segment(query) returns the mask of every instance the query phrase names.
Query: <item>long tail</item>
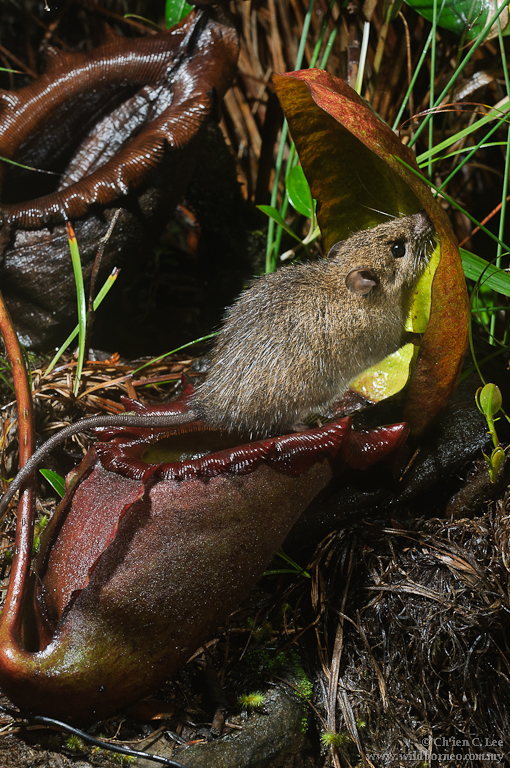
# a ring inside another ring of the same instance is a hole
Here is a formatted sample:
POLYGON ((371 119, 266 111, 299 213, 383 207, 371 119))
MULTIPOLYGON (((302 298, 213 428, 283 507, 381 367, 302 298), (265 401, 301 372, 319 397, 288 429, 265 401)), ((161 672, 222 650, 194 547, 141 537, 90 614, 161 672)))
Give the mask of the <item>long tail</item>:
POLYGON ((27 480, 37 467, 43 458, 49 454, 55 447, 73 435, 86 430, 101 427, 135 427, 154 428, 169 427, 194 421, 198 417, 190 410, 181 412, 146 414, 142 415, 131 412, 115 415, 103 415, 86 418, 64 428, 50 437, 30 458, 11 482, 10 486, 0 500, 0 517, 2 516, 13 496, 27 480))

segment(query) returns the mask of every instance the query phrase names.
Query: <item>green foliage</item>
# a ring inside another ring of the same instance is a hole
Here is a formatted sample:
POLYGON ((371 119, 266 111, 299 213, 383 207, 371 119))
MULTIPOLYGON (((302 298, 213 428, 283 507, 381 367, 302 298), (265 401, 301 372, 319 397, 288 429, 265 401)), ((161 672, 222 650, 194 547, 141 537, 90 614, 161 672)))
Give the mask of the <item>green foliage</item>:
MULTIPOLYGON (((283 231, 288 231, 286 225, 282 227, 281 220, 285 222, 285 218, 289 201, 287 194, 278 209, 279 219, 271 217, 268 229, 266 253, 266 272, 271 272, 275 270, 277 264, 281 239, 283 231), (278 225, 275 230, 274 223, 278 225)), ((271 198, 271 208, 276 209, 277 205, 279 181, 282 172, 284 151, 288 135, 288 124, 285 120, 281 132, 278 154, 275 165, 275 174, 271 198)), ((300 40, 294 69, 299 70, 303 64, 304 56, 308 33, 314 8, 314 0, 310 0, 303 22, 300 40)), ((319 55, 329 24, 328 16, 326 13, 309 65, 310 69, 316 67, 318 63, 319 55)), ((331 32, 322 58, 319 65, 323 69, 326 65, 337 31, 336 26, 331 32)), ((294 145, 292 143, 290 151, 286 175, 286 184, 291 169, 297 162, 294 145)), ((313 221, 306 239, 310 242, 321 234, 313 221)), ((329 9, 333 7, 337 0, 330 0, 329 9)))
POLYGON ((301 665, 298 655, 296 654, 294 662, 294 670, 297 680, 296 686, 300 697, 307 701, 310 700, 313 694, 313 683, 310 679, 301 665))
POLYGON ((258 208, 272 219, 284 230, 295 239, 299 242, 301 242, 301 240, 295 232, 286 224, 285 220, 278 210, 278 209, 273 206, 267 205, 259 205, 258 208))
MULTIPOLYGON (((293 686, 296 694, 305 702, 309 702, 313 694, 313 683, 308 676, 303 667, 301 659, 297 651, 293 650, 286 652, 275 653, 265 649, 257 649, 247 654, 245 658, 248 665, 257 670, 259 674, 266 676, 282 677, 291 674, 294 678, 293 686)), ((304 734, 308 730, 308 713, 304 712, 301 724, 301 729, 304 734)))
POLYGON ((275 653, 274 650, 260 648, 250 651, 245 657, 247 664, 261 674, 268 676, 276 676, 280 677, 287 673, 293 674, 296 679, 295 686, 299 696, 305 700, 309 700, 313 693, 313 684, 303 668, 301 659, 298 652, 294 650, 275 653))
POLYGON ((486 417, 488 422, 491 435, 495 436, 494 421, 494 416, 498 413, 502 406, 502 396, 498 387, 493 384, 488 384, 481 388, 477 391, 476 396, 477 405, 479 409, 486 417))
POLYGON ((259 625, 255 625, 255 622, 250 618, 247 623, 251 630, 251 635, 253 639, 256 643, 261 643, 269 639, 273 632, 273 628, 270 622, 266 621, 259 625))
POLYGON ((109 750, 105 750, 99 747, 93 747, 91 751, 92 755, 104 758, 121 766, 132 766, 137 758, 131 755, 123 754, 109 750))
POLYGON ((33 550, 34 554, 39 551, 40 543, 40 536, 47 524, 49 519, 47 515, 41 515, 37 521, 34 529, 34 533, 33 550))
MULTIPOLYGON (((279 225, 281 229, 285 231, 298 241, 302 247, 307 247, 317 240, 321 234, 317 222, 315 211, 315 202, 312 197, 310 187, 301 166, 297 165, 289 168, 285 181, 286 196, 285 201, 291 204, 296 212, 310 219, 310 227, 307 235, 302 239, 288 225, 280 212, 273 206, 261 205, 257 207, 264 212, 279 225)), ((295 255, 296 247, 280 256, 281 261, 295 255)))
POLYGON ((261 648, 252 650, 245 655, 246 664, 260 674, 270 675, 276 672, 281 672, 286 663, 287 659, 285 653, 275 653, 271 650, 261 648))
POLYGON ((307 181, 301 166, 295 166, 289 169, 286 179, 286 193, 290 203, 297 212, 311 219, 314 214, 314 205, 310 187, 307 181))
POLYGON ((13 552, 11 548, 7 549, 3 552, 3 563, 4 567, 9 567, 12 563, 13 556, 13 552))
POLYGON ((500 444, 496 431, 495 424, 495 417, 502 407, 502 398, 500 390, 496 385, 490 383, 478 389, 475 398, 477 406, 480 411, 486 418, 490 434, 493 440, 494 448, 490 457, 483 453, 484 457, 487 463, 490 477, 492 483, 496 482, 498 474, 505 460, 505 454, 504 450, 500 444))
POLYGON ((165 24, 167 29, 178 23, 189 14, 193 7, 183 0, 166 0, 165 11, 165 24))
POLYGON ((332 747, 334 748, 341 747, 348 743, 352 740, 349 734, 345 731, 340 733, 330 732, 325 731, 321 734, 320 739, 321 743, 326 747, 332 747))
POLYGON ((67 229, 68 239, 72 262, 77 296, 78 322, 78 332, 79 344, 78 355, 73 394, 77 396, 79 389, 84 360, 86 333, 87 315, 84 284, 82 268, 79 250, 75 234, 70 222, 67 222, 67 229))
MULTIPOLYGON (((436 0, 406 0, 407 3, 428 20, 432 21, 434 16, 434 5, 438 8, 437 21, 438 25, 470 40, 476 39, 482 32, 485 26, 494 15, 495 6, 483 0, 445 0, 439 4, 436 0)), ((510 34, 510 28, 507 24, 502 34, 510 34)))
POLYGON ((238 699, 238 704, 242 709, 247 711, 256 710, 262 708, 265 702, 266 698, 265 694, 259 691, 246 694, 242 694, 238 699))
POLYGON ((48 734, 45 741, 45 745, 46 749, 53 751, 59 751, 61 748, 61 737, 57 734, 48 734))
POLYGON ((161 28, 155 23, 151 20, 137 14, 131 13, 124 14, 124 18, 133 18, 138 20, 145 24, 150 28, 157 32, 161 32, 161 28))
POLYGON ((306 578, 311 578, 309 573, 305 570, 284 552, 284 550, 280 548, 275 556, 280 558, 291 567, 287 568, 275 568, 266 570, 264 574, 266 576, 287 573, 292 573, 296 575, 300 575, 306 578))
MULTIPOLYGON (((51 175, 60 175, 52 171, 45 170, 30 166, 25 165, 17 162, 11 159, 1 156, 0 157, 0 162, 5 162, 20 168, 31 171, 44 174, 51 175)), ((9 70, 5 70, 4 68, 0 68, 0 70, 5 71, 11 71, 9 70)))
POLYGON ((54 489, 60 497, 63 497, 65 492, 65 479, 57 473, 51 470, 45 469, 40 469, 39 471, 43 476, 50 484, 54 489))
POLYGON ((75 753, 83 753, 87 751, 87 747, 82 739, 78 735, 72 734, 65 739, 64 743, 64 747, 68 750, 75 753))
MULTIPOLYGON (((114 284, 119 274, 119 269, 115 268, 109 276, 93 301, 93 310, 96 311, 114 284)), ((62 355, 69 346, 79 334, 79 326, 78 324, 59 349, 50 363, 44 374, 46 376, 51 372, 62 355)))
POLYGON ((132 376, 147 367, 167 357, 199 343, 213 338, 218 335, 218 332, 213 332, 202 337, 195 339, 159 356, 151 359, 147 362, 132 371, 132 376))
POLYGON ((0 380, 4 382, 9 388, 13 392, 15 391, 13 383, 6 377, 12 375, 11 367, 7 359, 0 358, 0 380))
POLYGON ((490 264, 484 259, 464 249, 461 249, 461 255, 464 272, 467 278, 475 281, 479 281, 484 288, 489 288, 498 293, 503 295, 510 296, 510 275, 507 271, 490 264))

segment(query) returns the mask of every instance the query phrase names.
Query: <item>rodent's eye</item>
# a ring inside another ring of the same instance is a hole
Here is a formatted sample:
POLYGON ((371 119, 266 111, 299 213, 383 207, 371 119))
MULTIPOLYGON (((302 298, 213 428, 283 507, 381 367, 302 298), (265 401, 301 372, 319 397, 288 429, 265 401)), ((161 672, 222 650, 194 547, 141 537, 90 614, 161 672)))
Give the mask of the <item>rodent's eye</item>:
POLYGON ((404 241, 397 241, 391 246, 391 250, 392 254, 395 258, 400 258, 404 256, 406 252, 406 245, 404 241))

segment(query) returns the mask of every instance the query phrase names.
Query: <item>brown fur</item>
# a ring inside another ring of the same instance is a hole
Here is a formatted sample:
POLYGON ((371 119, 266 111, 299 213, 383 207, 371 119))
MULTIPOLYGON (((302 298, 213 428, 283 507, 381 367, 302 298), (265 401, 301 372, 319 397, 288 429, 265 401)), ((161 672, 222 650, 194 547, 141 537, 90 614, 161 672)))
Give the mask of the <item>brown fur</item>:
POLYGON ((389 221, 372 229, 359 232, 332 248, 327 258, 318 262, 293 265, 255 280, 229 310, 213 351, 210 370, 194 396, 190 407, 204 420, 226 430, 238 430, 258 436, 290 430, 312 414, 318 413, 343 393, 353 378, 397 349, 401 344, 410 296, 432 250, 434 229, 425 213, 389 221), (364 295, 358 295, 347 289, 346 278, 354 270, 361 270, 376 284, 364 295), (397 259, 390 250, 397 243, 405 244, 405 255, 397 259))

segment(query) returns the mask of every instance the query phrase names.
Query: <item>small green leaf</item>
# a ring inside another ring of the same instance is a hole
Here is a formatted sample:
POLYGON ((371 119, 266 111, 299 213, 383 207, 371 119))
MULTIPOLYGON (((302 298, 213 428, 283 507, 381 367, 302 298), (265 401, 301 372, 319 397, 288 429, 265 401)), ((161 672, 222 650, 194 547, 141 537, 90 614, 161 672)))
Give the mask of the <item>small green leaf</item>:
POLYGON ((510 274, 505 270, 500 269, 478 256, 464 249, 460 249, 463 269, 466 277, 476 281, 481 280, 482 285, 492 289, 503 295, 510 296, 510 274))
POLYGON ((500 470, 505 462, 506 456, 504 449, 500 446, 497 446, 493 451, 490 458, 489 472, 490 474, 491 482, 495 483, 500 470))
POLYGON ((405 345, 379 363, 363 372, 350 384, 350 388, 358 392, 373 403, 379 402, 399 392, 407 383, 411 366, 416 357, 416 348, 414 344, 410 343, 405 345))
POLYGON ((165 23, 167 29, 178 23, 189 14, 193 7, 183 0, 166 0, 165 13, 165 23))
POLYGON ((65 480, 57 473, 51 470, 45 469, 40 469, 39 471, 43 476, 50 484, 54 489, 60 497, 63 497, 65 492, 65 480))
POLYGON ((436 245, 428 264, 423 274, 420 278, 413 292, 411 300, 409 313, 405 323, 405 330, 415 333, 425 333, 430 317, 432 286, 433 279, 439 263, 440 255, 440 247, 436 245))
POLYGON ((288 226, 283 218, 279 212, 275 207, 268 205, 258 205, 257 208, 274 220, 289 234, 301 243, 301 240, 292 229, 288 226))
MULTIPOLYGON (((311 578, 310 574, 305 570, 288 555, 286 553, 281 547, 277 552, 277 556, 284 560, 287 564, 291 566, 291 569, 284 571, 278 571, 280 570, 273 571, 273 573, 286 572, 297 573, 307 578, 311 578)), ((265 572, 267 576, 268 572, 265 572)))
MULTIPOLYGON (((441 5, 441 9, 437 21, 438 25, 459 35, 466 34, 468 41, 476 38, 484 28, 487 23, 496 13, 500 6, 496 4, 494 0, 446 0, 441 5)), ((407 4, 414 8, 418 13, 430 21, 433 19, 433 8, 435 0, 407 0, 407 4)), ((504 34, 508 34, 508 11, 503 11, 500 17, 501 26, 504 34)), ((493 25, 489 37, 492 36, 493 25)))
POLYGON ((502 407, 502 396, 499 388, 495 384, 489 383, 477 391, 476 396, 476 401, 480 410, 488 419, 492 419, 502 407))
POLYGON ((296 166, 291 168, 287 176, 286 183, 287 196, 291 204, 296 211, 308 218, 312 218, 313 214, 313 200, 309 185, 301 166, 296 166))

